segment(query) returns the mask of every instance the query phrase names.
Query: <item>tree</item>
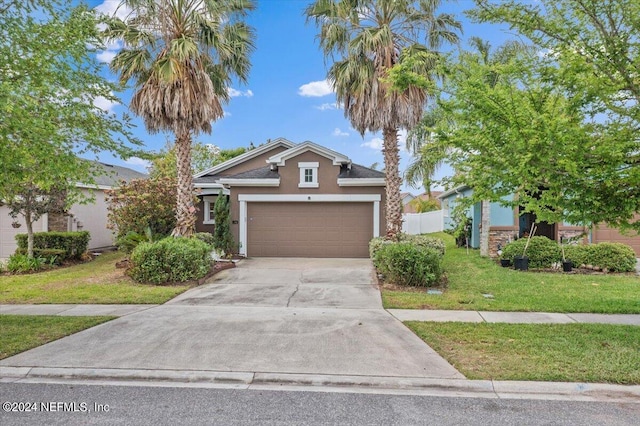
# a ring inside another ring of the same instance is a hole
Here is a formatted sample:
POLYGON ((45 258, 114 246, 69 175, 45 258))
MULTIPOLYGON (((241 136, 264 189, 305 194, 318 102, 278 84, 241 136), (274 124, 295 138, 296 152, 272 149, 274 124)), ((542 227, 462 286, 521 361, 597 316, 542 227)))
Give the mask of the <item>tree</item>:
POLYGON ((214 247, 219 250, 220 250, 226 254, 230 254, 233 249, 233 238, 230 231, 230 208, 228 198, 221 189, 214 205, 215 226, 214 233, 214 247))
POLYGON ((384 156, 386 187, 386 235, 393 239, 401 231, 402 219, 402 206, 400 194, 398 131, 402 128, 412 128, 419 120, 432 88, 433 72, 438 56, 437 50, 444 41, 454 43, 459 40, 456 31, 462 26, 449 14, 435 14, 441 0, 426 0, 418 3, 408 0, 317 0, 306 9, 307 19, 313 19, 320 30, 319 36, 321 47, 326 57, 339 56, 328 71, 328 78, 335 90, 338 103, 344 105, 345 115, 362 135, 367 131, 382 131, 384 142, 383 152, 384 156), (394 65, 401 64, 406 57, 405 67, 412 71, 401 90, 393 90, 390 83, 385 80, 394 65))
POLYGON ((571 186, 576 207, 589 211, 589 219, 595 222, 606 221, 617 226, 640 229, 640 221, 634 219, 634 214, 640 212, 640 82, 638 78, 638 64, 640 60, 640 40, 638 36, 640 4, 637 0, 542 0, 534 4, 506 1, 497 5, 485 0, 476 0, 477 8, 472 14, 478 19, 487 22, 503 22, 533 41, 545 55, 540 65, 541 77, 564 93, 570 108, 579 110, 593 138, 579 149, 603 152, 604 156, 599 162, 591 160, 588 167, 580 165, 575 166, 588 174, 576 178, 571 186))
POLYGON ((437 200, 431 199, 425 199, 417 197, 412 200, 409 203, 414 209, 416 213, 424 213, 432 211, 438 210, 440 209, 440 205, 437 200))
POLYGON ((250 66, 249 55, 253 49, 254 31, 242 20, 254 6, 249 0, 123 0, 121 4, 133 10, 126 19, 111 18, 105 33, 108 38, 123 41, 124 47, 111 62, 112 71, 119 72, 122 84, 134 79, 135 91, 129 108, 142 118, 149 132, 170 131, 176 136, 177 186, 176 226, 171 235, 185 236, 193 233, 196 222, 191 169, 191 143, 193 135, 211 132, 211 122, 223 117, 222 104, 229 101, 228 87, 233 77, 246 83, 250 66))
MULTIPOLYGON (((200 172, 242 154, 246 152, 247 148, 242 147, 227 149, 223 149, 211 144, 204 144, 193 142, 191 149, 192 153, 191 160, 191 169, 192 173, 200 172)), ((163 176, 171 177, 175 179, 177 176, 177 170, 176 153, 175 144, 167 143, 165 149, 156 154, 151 154, 151 162, 150 177, 163 176)))
POLYGON ((52 2, 41 0, 18 1, 2 0, 0 6, 0 130, 0 198, 9 207, 14 217, 22 213, 27 223, 29 256, 33 256, 33 239, 32 224, 38 217, 54 208, 60 210, 77 201, 83 201, 75 183, 92 184, 95 171, 90 162, 80 159, 78 155, 109 151, 126 158, 133 153, 128 145, 138 143, 131 135, 126 116, 120 117, 97 106, 98 101, 118 102, 112 94, 116 87, 100 77, 101 66, 94 57, 95 46, 102 45, 97 30, 98 18, 85 6, 74 7, 71 0, 52 2))

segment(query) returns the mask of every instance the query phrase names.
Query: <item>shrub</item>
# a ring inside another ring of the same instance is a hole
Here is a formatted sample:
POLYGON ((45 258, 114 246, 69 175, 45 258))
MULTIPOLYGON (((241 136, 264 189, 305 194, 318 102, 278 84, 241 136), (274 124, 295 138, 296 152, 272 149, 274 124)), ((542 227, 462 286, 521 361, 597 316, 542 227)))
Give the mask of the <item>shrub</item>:
POLYGON ((572 263, 575 267, 579 267, 587 264, 589 256, 589 250, 590 246, 582 244, 573 244, 564 246, 565 256, 566 259, 572 261, 572 263))
POLYGON ((214 237, 211 233, 205 232, 194 233, 194 237, 200 240, 213 247, 214 245, 214 237))
POLYGON ((221 190, 216 200, 214 207, 215 218, 214 241, 214 246, 217 250, 227 254, 231 253, 233 250, 233 238, 230 229, 230 209, 228 197, 224 195, 222 190, 221 190))
MULTIPOLYGON (((417 246, 434 249, 443 257, 445 253, 445 244, 443 240, 425 235, 412 235, 401 233, 399 236, 399 241, 404 242, 411 243, 417 246)), ((383 237, 376 237, 371 240, 369 244, 369 250, 370 256, 375 266, 376 262, 376 254, 383 246, 394 243, 394 241, 388 240, 383 237)))
POLYGON ((116 245, 118 249, 123 251, 126 253, 131 253, 137 246, 143 242, 150 242, 146 236, 133 231, 129 231, 124 235, 117 237, 116 241, 116 245))
MULTIPOLYGON (((555 263, 561 260, 561 249, 555 241, 543 236, 536 236, 531 238, 525 255, 529 258, 529 267, 534 268, 550 268, 555 263)), ((523 238, 509 243, 503 248, 501 258, 508 259, 513 262, 516 256, 522 256, 527 242, 527 238, 523 238)))
MULTIPOLYGON (((66 258, 66 250, 56 249, 34 249, 34 258, 39 258, 45 263, 52 265, 60 265, 66 258)), ((16 254, 27 255, 27 249, 18 248, 16 251, 16 254)))
POLYGON ((613 272, 631 272, 635 270, 636 264, 636 255, 632 248, 622 243, 617 243, 603 242, 588 246, 588 254, 586 263, 602 269, 606 269, 613 272))
MULTIPOLYGON (((88 243, 90 239, 90 235, 88 231, 80 231, 76 232, 46 232, 34 233, 34 257, 35 255, 35 250, 63 250, 64 254, 59 261, 61 262, 68 259, 81 259, 82 255, 87 251, 88 243)), ((19 234, 15 236, 19 248, 16 252, 21 252, 26 253, 27 247, 27 234, 19 234)))
POLYGON ((9 257, 7 264, 7 270, 12 273, 24 273, 37 271, 42 269, 45 264, 45 260, 41 258, 35 257, 29 257, 25 254, 14 254, 9 257))
POLYGON ((134 179, 127 183, 123 183, 116 189, 106 191, 108 208, 108 228, 116 231, 117 238, 125 236, 131 231, 144 236, 146 228, 150 228, 152 235, 168 236, 176 224, 175 214, 176 202, 176 183, 174 178, 156 178, 154 179, 134 179))
POLYGON ((210 246, 196 238, 177 238, 169 237, 154 243, 143 242, 134 249, 130 259, 132 266, 128 273, 135 281, 158 284, 169 282, 182 282, 203 277, 209 272, 211 265, 210 246))
POLYGON ((389 280, 399 285, 414 286, 432 286, 436 284, 440 281, 442 275, 441 256, 440 252, 432 248, 418 246, 412 243, 406 242, 398 242, 400 243, 385 244, 375 253, 375 263, 379 271, 389 280))

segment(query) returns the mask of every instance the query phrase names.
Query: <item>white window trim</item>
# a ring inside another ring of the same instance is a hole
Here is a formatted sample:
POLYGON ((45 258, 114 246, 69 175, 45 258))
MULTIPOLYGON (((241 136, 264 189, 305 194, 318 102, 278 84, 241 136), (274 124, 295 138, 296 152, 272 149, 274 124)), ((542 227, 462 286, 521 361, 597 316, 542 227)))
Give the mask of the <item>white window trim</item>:
POLYGON ((203 224, 207 224, 210 225, 215 224, 215 218, 211 218, 210 215, 211 205, 214 204, 217 198, 216 196, 204 196, 203 199, 203 210, 204 216, 203 214, 204 221, 203 219, 203 224))
POLYGON ((319 188, 318 178, 318 174, 319 162, 299 162, 298 165, 300 173, 300 178, 298 186, 300 188, 319 188), (305 170, 309 169, 313 170, 312 171, 312 182, 305 182, 305 170))
POLYGON ((348 186, 385 186, 386 184, 385 178, 338 178, 337 182, 339 186, 343 187, 348 186))
POLYGON ((247 203, 250 202, 371 202, 373 205, 373 237, 380 237, 380 210, 381 194, 238 194, 239 208, 239 238, 240 242, 239 253, 244 256, 247 256, 247 203))

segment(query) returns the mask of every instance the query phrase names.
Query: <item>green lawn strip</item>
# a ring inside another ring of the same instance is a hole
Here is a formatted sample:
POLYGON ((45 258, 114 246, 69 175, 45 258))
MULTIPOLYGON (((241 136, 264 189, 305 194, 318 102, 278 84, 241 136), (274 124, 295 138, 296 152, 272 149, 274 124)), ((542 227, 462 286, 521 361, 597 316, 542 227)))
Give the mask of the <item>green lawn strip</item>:
POLYGON ((405 322, 408 327, 469 379, 585 382, 627 384, 640 384, 640 326, 593 324, 513 324, 405 322))
POLYGON ((124 274, 123 270, 115 268, 115 263, 123 258, 123 254, 116 252, 111 252, 99 256, 91 262, 34 274, 4 276, 0 276, 0 303, 15 304, 161 304, 190 288, 189 285, 165 285, 160 286, 136 283, 124 274))
POLYGON ((116 318, 109 316, 76 316, 72 317, 56 316, 33 316, 11 315, 0 315, 0 360, 33 348, 116 318))
POLYGON ((610 275, 546 273, 516 271, 510 268, 503 268, 491 260, 480 257, 478 251, 456 248, 450 235, 441 233, 433 235, 445 240, 448 249, 442 262, 448 278, 448 284, 442 295, 428 295, 425 288, 418 291, 396 291, 384 290, 382 295, 385 308, 410 309, 437 309, 503 311, 580 312, 605 313, 640 313, 640 277, 632 274, 610 275), (491 294, 494 298, 487 298, 482 294, 491 294))

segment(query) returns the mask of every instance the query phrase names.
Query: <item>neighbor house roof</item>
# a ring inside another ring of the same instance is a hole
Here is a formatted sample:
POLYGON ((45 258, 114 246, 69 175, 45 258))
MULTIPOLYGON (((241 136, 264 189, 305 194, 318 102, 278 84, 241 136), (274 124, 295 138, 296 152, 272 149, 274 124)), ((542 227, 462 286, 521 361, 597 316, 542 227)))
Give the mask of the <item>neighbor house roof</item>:
POLYGON ((121 181, 129 182, 133 179, 143 179, 149 177, 145 174, 126 167, 114 165, 98 162, 94 162, 97 173, 94 179, 96 184, 102 186, 118 186, 121 181))
POLYGON ((443 192, 436 197, 441 200, 459 192, 469 188, 469 186, 467 185, 462 185, 443 192))

